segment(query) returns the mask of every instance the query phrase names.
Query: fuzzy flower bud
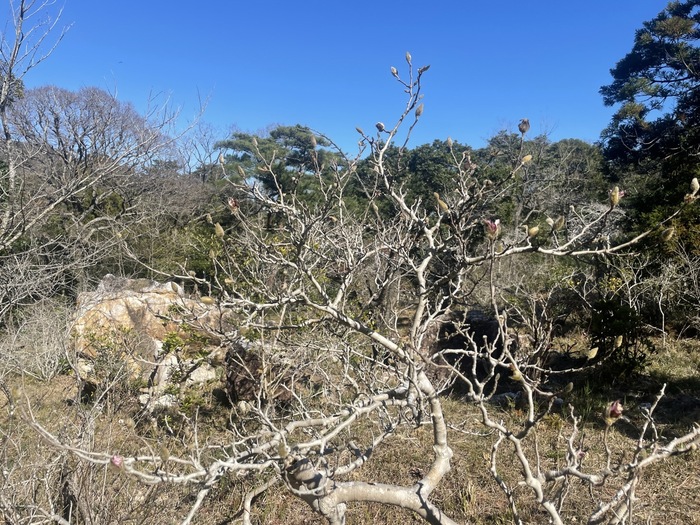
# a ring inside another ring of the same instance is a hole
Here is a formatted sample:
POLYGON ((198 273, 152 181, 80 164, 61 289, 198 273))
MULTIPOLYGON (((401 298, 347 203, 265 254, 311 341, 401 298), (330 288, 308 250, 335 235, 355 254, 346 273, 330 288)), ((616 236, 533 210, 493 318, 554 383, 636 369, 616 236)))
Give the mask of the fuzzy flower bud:
POLYGON ((408 64, 411 65, 412 60, 412 56, 411 56, 410 52, 407 51, 405 57, 408 64))
POLYGON ((394 77, 398 77, 398 70, 394 67, 392 65, 391 70, 391 72, 394 77))
POLYGON ((510 363, 509 367, 511 371, 511 376, 510 376, 513 381, 518 381, 518 382, 523 380, 523 376, 521 372, 519 371, 515 365, 511 364, 510 363))
POLYGON ((436 201, 441 212, 449 212, 449 208, 446 202, 442 200, 439 194, 440 193, 434 192, 434 194, 433 194, 436 199, 436 201))
POLYGON ((612 208, 618 205, 621 198, 624 197, 625 193, 622 189, 621 191, 618 186, 614 186, 609 192, 610 200, 610 204, 612 208))
POLYGON ((700 191, 700 183, 697 178, 693 178, 691 181, 690 187, 691 191, 691 195, 694 196, 700 191))
POLYGON ((674 227, 671 227, 664 229, 661 234, 661 237, 664 242, 667 242, 671 240, 675 233, 675 229, 674 227))
POLYGON ((236 167, 239 174, 242 178, 246 178, 246 174, 243 168, 239 165, 236 166, 236 167))
POLYGON ((518 125, 518 128, 522 135, 524 135, 530 128, 530 126, 529 119, 525 118, 522 118, 518 125))
POLYGON ((446 142, 449 149, 453 147, 453 139, 450 137, 448 137, 446 142))
POLYGON ((424 108, 424 104, 422 103, 416 108, 415 113, 415 117, 417 118, 421 116, 423 112, 424 108))
POLYGON ((491 220, 487 219, 483 220, 484 231, 487 238, 494 240, 500 235, 501 230, 500 219, 491 220))
POLYGON ((604 414, 604 419, 607 426, 611 426, 613 424, 622 416, 623 410, 623 406, 620 400, 614 400, 605 410, 604 414))
POLYGON ((527 232, 528 237, 533 238, 537 236, 539 232, 539 227, 537 226, 533 226, 528 229, 527 232))
POLYGON ((532 161, 533 157, 531 154, 527 154, 529 155, 526 155, 522 158, 521 163, 524 165, 532 161))
POLYGON ((559 216, 553 223, 552 228, 554 231, 558 231, 562 229, 564 229, 563 228, 565 224, 565 220, 564 216, 559 216))
POLYGON ((217 238, 222 239, 225 235, 225 233, 223 228, 218 221, 215 225, 215 233, 217 238))

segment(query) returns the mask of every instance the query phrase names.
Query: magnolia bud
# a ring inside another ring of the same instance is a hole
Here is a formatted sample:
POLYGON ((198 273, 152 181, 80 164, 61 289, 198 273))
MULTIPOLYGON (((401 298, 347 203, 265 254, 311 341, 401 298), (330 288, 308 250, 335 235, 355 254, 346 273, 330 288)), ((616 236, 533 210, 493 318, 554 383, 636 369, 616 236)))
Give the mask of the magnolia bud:
POLYGON ((565 219, 563 216, 559 216, 553 224, 552 227, 554 231, 558 231, 562 229, 564 227, 565 223, 565 219))
POLYGON ((239 165, 237 165, 237 170, 240 176, 244 178, 246 177, 246 174, 243 168, 239 165))
POLYGON ((223 238, 225 234, 223 227, 217 222, 215 225, 215 233, 218 238, 223 238))
POLYGON ((211 215, 212 214, 208 213, 205 215, 205 219, 208 224, 213 224, 213 220, 211 215))
POLYGON ((122 456, 118 455, 114 455, 110 458, 109 465, 112 469, 119 470, 119 471, 123 470, 124 466, 124 459, 122 456))
POLYGON ((436 199, 438 206, 442 212, 449 212, 449 208, 446 202, 441 199, 439 194, 435 191, 434 195, 436 199))
POLYGON ((527 233, 528 237, 532 238, 537 236, 539 232, 539 227, 537 226, 533 226, 527 230, 527 233))
POLYGON ((391 72, 394 77, 398 77, 398 70, 394 67, 392 65, 391 70, 391 72))
POLYGON ((662 241, 667 242, 671 240, 675 233, 675 228, 673 227, 669 227, 662 231, 661 235, 662 241))
POLYGON ((522 373, 519 371, 515 365, 511 364, 509 367, 511 371, 511 379, 515 381, 522 381, 523 379, 522 373))
POLYGON ((362 135, 364 135, 364 131, 359 127, 357 127, 355 128, 358 133, 362 135))
POLYGON ((408 64, 411 65, 412 60, 412 56, 411 56, 410 52, 407 51, 405 57, 408 64))
POLYGON ((614 207, 618 205, 620 200, 620 190, 618 186, 614 186, 610 192, 610 201, 611 207, 614 207))
POLYGON ((525 155, 522 159, 521 162, 523 165, 528 163, 532 161, 533 156, 531 154, 527 154, 529 155, 525 155))
POLYGON ((446 142, 448 147, 451 148, 453 147, 453 139, 452 141, 451 137, 448 137, 446 142))
POLYGON ((522 135, 524 135, 530 128, 530 126, 529 119, 525 118, 520 120, 520 124, 519 122, 518 128, 522 135))
POLYGON ((417 108, 415 112, 415 117, 417 118, 421 116, 423 112, 424 108, 424 104, 422 102, 417 108))
POLYGON ((587 354, 587 359, 594 359, 596 356, 598 352, 599 348, 598 347, 594 347, 590 349, 587 354))
POLYGON ((499 235, 501 231, 500 219, 491 220, 483 219, 484 230, 486 237, 492 240, 496 239, 499 235))
POLYGON ((385 129, 385 125, 381 122, 377 122, 375 125, 377 129, 379 132, 383 132, 385 129))
POLYGON ((552 218, 548 217, 546 219, 547 224, 551 227, 555 226, 554 225, 554 220, 552 218))
POLYGON ((700 183, 697 178, 693 178, 690 185, 691 191, 691 195, 694 196, 700 191, 700 183))
POLYGON ((622 335, 618 335, 615 339, 614 344, 614 348, 619 348, 622 346, 623 342, 623 337, 622 335))
POLYGON ((623 407, 620 400, 614 400, 606 409, 603 415, 606 425, 610 426, 616 422, 622 415, 623 411, 623 407))
POLYGON ((201 303, 205 304, 206 305, 211 305, 215 303, 215 299, 210 296, 202 296, 200 299, 201 303))

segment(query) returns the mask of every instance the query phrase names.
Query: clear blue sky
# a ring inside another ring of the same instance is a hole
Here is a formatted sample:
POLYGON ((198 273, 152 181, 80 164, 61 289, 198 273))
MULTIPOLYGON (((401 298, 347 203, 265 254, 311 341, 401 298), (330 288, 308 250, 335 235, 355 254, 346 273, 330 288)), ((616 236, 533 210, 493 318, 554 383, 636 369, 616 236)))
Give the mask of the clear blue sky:
POLYGON ((432 65, 424 77, 425 112, 411 142, 413 146, 448 137, 479 148, 488 137, 505 128, 514 129, 521 117, 529 117, 533 133, 548 133, 553 140, 573 137, 595 142, 613 112, 603 105, 598 89, 610 81, 609 69, 631 49, 635 30, 665 7, 666 0, 416 1, 290 1, 57 0, 64 3, 63 25, 73 24, 54 54, 24 79, 28 87, 51 84, 70 89, 93 85, 117 92, 119 97, 143 111, 150 94, 166 94, 181 111, 182 124, 196 115, 200 98, 209 100, 203 119, 222 131, 222 138, 233 125, 244 131, 255 131, 273 124, 305 124, 330 136, 347 150, 355 149, 357 125, 371 132, 376 121, 392 122, 404 104, 401 89, 389 73, 392 65, 405 72, 405 51, 411 51, 416 66, 432 65))

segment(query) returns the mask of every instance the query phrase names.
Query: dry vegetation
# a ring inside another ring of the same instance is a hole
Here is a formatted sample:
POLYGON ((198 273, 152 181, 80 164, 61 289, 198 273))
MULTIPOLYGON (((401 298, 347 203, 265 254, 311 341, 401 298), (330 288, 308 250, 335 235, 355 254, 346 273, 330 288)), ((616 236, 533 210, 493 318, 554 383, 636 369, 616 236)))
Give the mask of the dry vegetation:
MULTIPOLYGON (((30 424, 32 417, 51 432, 79 448, 131 455, 149 453, 157 457, 165 446, 172 456, 188 457, 196 443, 202 448, 225 446, 232 438, 230 426, 236 419, 235 409, 213 391, 216 385, 198 393, 196 405, 183 414, 140 415, 134 399, 127 400, 116 410, 108 411, 78 403, 77 381, 70 373, 42 381, 27 376, 7 375, 4 381, 15 402, 11 405, 6 395, 0 395, 0 419, 3 496, 37 524, 48 508, 60 514, 62 492, 75 494, 76 502, 89 502, 86 523, 175 523, 182 519, 194 501, 191 487, 178 484, 145 485, 107 466, 87 463, 47 443, 30 424)), ((601 437, 604 425, 601 413, 610 398, 623 398, 628 419, 612 426, 609 442, 614 462, 630 456, 630 440, 635 441, 644 422, 639 406, 652 400, 664 382, 668 392, 659 405, 656 428, 664 440, 684 434, 700 417, 700 345, 694 340, 676 341, 662 350, 647 371, 623 385, 610 387, 594 384, 578 384, 567 399, 578 413, 588 414, 580 429, 585 436, 586 466, 595 472, 604 466, 606 455, 601 437)), ((501 489, 489 473, 490 449, 498 435, 484 431, 477 406, 455 395, 444 398, 444 411, 450 424, 449 439, 454 452, 452 469, 434 494, 434 501, 459 522, 479 524, 512 523, 512 517, 501 489)), ((638 486, 634 517, 636 523, 669 524, 699 524, 700 506, 696 498, 700 485, 700 455, 697 451, 680 459, 671 459, 645 468, 638 486)), ((428 426, 416 431, 399 431, 390 438, 392 446, 380 447, 364 467, 350 477, 407 486, 419 479, 431 465, 432 431, 428 426)), ((231 475, 223 478, 201 507, 196 523, 211 524, 236 523, 245 494, 261 480, 257 475, 231 475)), ((546 417, 525 444, 528 457, 540 456, 543 470, 562 465, 571 424, 565 408, 546 417)), ((255 501, 255 523, 294 525, 323 522, 309 507, 285 490, 269 490, 255 501)), ((569 483, 561 513, 565 523, 578 523, 594 509, 597 501, 609 499, 618 487, 612 483, 591 489, 586 483, 569 483)), ((348 524, 372 523, 421 522, 419 518, 382 504, 351 504, 346 515, 348 524)), ((527 523, 547 523, 547 517, 532 499, 528 487, 518 486, 521 476, 517 462, 499 464, 500 473, 515 488, 515 495, 521 503, 522 519, 527 523)), ((513 403, 499 408, 495 416, 514 428, 523 420, 522 408, 513 403)), ((366 440, 372 427, 359 425, 351 430, 355 439, 366 440)))

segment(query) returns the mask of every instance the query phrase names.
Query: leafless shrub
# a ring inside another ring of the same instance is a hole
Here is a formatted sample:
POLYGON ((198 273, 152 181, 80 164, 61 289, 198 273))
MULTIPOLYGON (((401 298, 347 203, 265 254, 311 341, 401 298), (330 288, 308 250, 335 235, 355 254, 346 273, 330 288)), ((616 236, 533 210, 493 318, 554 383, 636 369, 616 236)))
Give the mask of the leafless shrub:
MULTIPOLYGON (((506 175, 499 182, 482 178, 468 151, 450 150, 454 188, 449 195, 436 195, 433 203, 409 198, 401 182, 401 159, 412 130, 423 114, 421 80, 428 67, 415 68, 408 53, 406 80, 394 67, 391 72, 406 92, 406 106, 394 124, 376 123, 376 134, 358 130, 362 154, 367 149, 370 175, 359 176, 358 161, 340 155, 328 164, 320 162, 314 138, 305 163, 295 175, 313 180, 314 200, 297 184, 287 185, 273 153, 267 155, 254 144, 258 171, 266 177, 268 188, 242 181, 231 186, 233 226, 227 231, 218 223, 211 223, 213 275, 208 283, 183 271, 181 277, 212 286, 209 301, 216 304, 230 323, 212 329, 217 338, 255 353, 255 360, 233 353, 231 362, 250 382, 245 395, 235 396, 226 438, 201 439, 196 418, 187 417, 186 451, 120 448, 116 442, 101 447, 72 439, 43 425, 27 405, 22 415, 47 445, 97 468, 110 468, 114 474, 149 485, 191 485, 195 493, 181 519, 186 524, 194 521, 217 486, 232 478, 256 480, 240 502, 240 520, 252 524, 256 497, 279 485, 333 525, 345 524, 348 506, 356 502, 374 503, 408 510, 429 524, 451 525, 457 521, 445 513, 435 495, 451 469, 454 450, 450 443, 451 431, 474 432, 473 417, 461 425, 450 421, 439 393, 449 383, 459 384, 474 408, 481 431, 492 437, 487 469, 504 496, 514 523, 524 523, 522 508, 531 507, 551 523, 564 524, 568 489, 584 484, 593 496, 578 512, 592 523, 618 523, 631 518, 642 472, 669 457, 692 452, 700 438, 697 424, 679 437, 666 438, 656 430, 655 413, 664 391, 642 412, 642 426, 624 437, 616 434, 625 417, 621 400, 611 400, 601 410, 599 426, 590 429, 597 434, 601 459, 589 465, 580 415, 565 400, 575 386, 552 387, 545 361, 516 353, 514 326, 498 280, 498 265, 512 257, 529 256, 563 260, 591 256, 617 257, 652 233, 648 231, 629 239, 622 236, 602 239, 619 203, 619 191, 612 190, 609 204, 585 212, 551 213, 538 232, 524 231, 503 236, 506 228, 495 214, 495 204, 519 184, 518 178, 534 157, 522 148, 513 157, 506 175), (424 466, 405 479, 375 481, 362 474, 377 452, 418 442, 425 435, 424 466), (454 327, 467 343, 432 351, 437 324, 468 306, 476 289, 497 326, 493 337, 476 336, 465 315, 454 327), (542 454, 537 432, 556 411, 562 422, 555 460, 542 454), (361 188, 359 210, 349 210, 345 198, 352 182, 361 188), (507 421, 499 411, 511 400, 519 412, 507 421), (611 435, 623 439, 622 454, 612 452, 611 435), (396 156, 388 159, 393 142, 399 144, 396 156), (498 391, 505 384, 513 391, 498 391)), ((544 291, 543 307, 552 303, 544 291)), ((512 233, 521 225, 507 225, 512 233)))
POLYGON ((44 381, 67 369, 69 355, 67 349, 69 319, 73 310, 62 301, 47 299, 38 302, 22 311, 20 316, 4 331, 0 340, 0 351, 3 355, 1 376, 8 374, 26 374, 44 381))

